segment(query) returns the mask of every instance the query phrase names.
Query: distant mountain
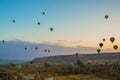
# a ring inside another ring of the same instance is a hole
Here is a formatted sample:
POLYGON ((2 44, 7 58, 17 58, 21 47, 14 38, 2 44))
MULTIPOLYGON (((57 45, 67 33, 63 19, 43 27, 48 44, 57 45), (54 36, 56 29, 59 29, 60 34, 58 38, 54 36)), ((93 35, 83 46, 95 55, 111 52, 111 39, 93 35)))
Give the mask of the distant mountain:
POLYGON ((28 61, 21 60, 17 60, 5 59, 0 59, 0 64, 8 64, 12 63, 17 64, 26 62, 28 61))
POLYGON ((87 53, 96 52, 96 49, 98 48, 91 47, 87 47, 79 46, 75 48, 70 47, 66 47, 55 44, 41 43, 35 43, 20 41, 7 41, 4 43, 1 42, 0 45, 0 59, 13 59, 17 60, 15 59, 19 60, 17 59, 22 60, 31 60, 38 57, 52 56, 57 55, 66 55, 75 54, 76 52, 83 53, 87 53), (45 52, 45 48, 46 49, 50 50, 50 54, 49 52, 45 52), (35 47, 39 48, 36 50, 35 47), (27 50, 24 49, 27 47, 27 50))
POLYGON ((38 66, 43 65, 45 65, 43 64, 49 61, 51 64, 65 64, 69 62, 74 62, 78 59, 79 59, 85 62, 89 60, 90 60, 96 63, 96 62, 100 62, 105 61, 105 62, 114 63, 120 61, 120 52, 114 52, 116 53, 111 52, 113 53, 108 53, 94 54, 79 54, 78 56, 72 55, 62 55, 52 56, 41 58, 36 58, 32 61, 33 63, 33 65, 40 65, 38 66))

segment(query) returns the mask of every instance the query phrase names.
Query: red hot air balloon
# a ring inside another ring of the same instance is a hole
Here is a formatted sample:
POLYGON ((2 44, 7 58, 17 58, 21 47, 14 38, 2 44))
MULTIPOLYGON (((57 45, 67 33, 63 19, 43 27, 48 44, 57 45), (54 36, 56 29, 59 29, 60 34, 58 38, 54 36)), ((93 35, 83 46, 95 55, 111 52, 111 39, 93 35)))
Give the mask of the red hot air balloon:
POLYGON ((92 62, 93 61, 89 60, 88 59, 87 64, 91 65, 89 64, 92 64, 92 62))
POLYGON ((75 53, 75 56, 78 57, 79 53, 75 53))

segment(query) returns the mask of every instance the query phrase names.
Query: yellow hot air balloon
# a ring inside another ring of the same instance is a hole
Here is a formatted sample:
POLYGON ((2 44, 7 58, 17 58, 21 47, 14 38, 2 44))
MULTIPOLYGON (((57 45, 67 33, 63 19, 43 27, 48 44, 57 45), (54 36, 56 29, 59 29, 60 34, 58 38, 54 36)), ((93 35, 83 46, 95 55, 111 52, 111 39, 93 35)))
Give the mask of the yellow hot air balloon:
POLYGON ((109 16, 107 15, 105 15, 105 19, 108 19, 109 16))
POLYGON ((116 51, 118 49, 118 45, 114 45, 113 47, 116 51))

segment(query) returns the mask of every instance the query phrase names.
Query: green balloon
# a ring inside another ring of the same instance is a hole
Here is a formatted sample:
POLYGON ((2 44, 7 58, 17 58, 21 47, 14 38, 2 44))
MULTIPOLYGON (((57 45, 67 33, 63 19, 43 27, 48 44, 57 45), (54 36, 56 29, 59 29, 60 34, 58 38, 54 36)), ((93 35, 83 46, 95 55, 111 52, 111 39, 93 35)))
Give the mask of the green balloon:
POLYGON ((116 51, 118 49, 118 45, 114 45, 113 47, 116 51))
POLYGON ((23 67, 21 65, 17 65, 16 64, 15 69, 19 70, 23 67))
POLYGON ((112 43, 116 40, 115 39, 114 37, 111 37, 110 40, 112 43))
POLYGON ((80 64, 80 67, 84 67, 84 63, 82 61, 80 64))
POLYGON ((100 53, 101 51, 101 49, 97 49, 97 52, 100 53))

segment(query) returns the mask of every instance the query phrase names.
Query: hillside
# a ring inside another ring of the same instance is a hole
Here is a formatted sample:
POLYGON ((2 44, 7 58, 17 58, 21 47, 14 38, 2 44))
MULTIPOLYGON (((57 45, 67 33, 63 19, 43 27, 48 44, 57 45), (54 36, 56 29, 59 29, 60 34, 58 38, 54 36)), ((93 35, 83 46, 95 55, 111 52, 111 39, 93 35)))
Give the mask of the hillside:
POLYGON ((41 58, 36 58, 33 60, 32 61, 33 64, 38 65, 45 65, 43 64, 49 61, 50 63, 57 64, 65 64, 69 62, 75 62, 75 60, 80 59, 85 62, 89 60, 91 60, 95 63, 102 61, 113 63, 118 62, 120 59, 120 52, 116 52, 112 53, 108 53, 94 54, 79 54, 78 56, 72 55, 62 55, 52 56, 41 58))

